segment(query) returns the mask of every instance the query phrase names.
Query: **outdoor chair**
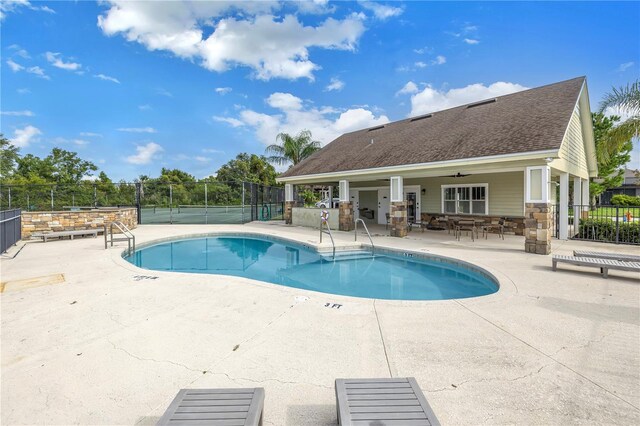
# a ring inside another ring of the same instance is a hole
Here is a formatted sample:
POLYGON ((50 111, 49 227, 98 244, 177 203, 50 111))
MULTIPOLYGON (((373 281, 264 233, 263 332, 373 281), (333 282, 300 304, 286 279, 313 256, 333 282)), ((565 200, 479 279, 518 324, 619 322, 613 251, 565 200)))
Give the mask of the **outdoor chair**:
POLYGON ((205 424, 213 426, 232 425, 261 426, 265 393, 263 388, 233 388, 229 389, 181 389, 156 425, 186 425, 205 424))
POLYGON ((456 237, 459 242, 460 236, 462 231, 470 231, 472 241, 475 241, 474 234, 476 238, 478 235, 478 230, 475 224, 475 220, 458 220, 455 230, 456 237))
POLYGON ((482 226, 483 234, 486 240, 488 238, 488 234, 493 230, 497 230, 498 236, 504 240, 504 229, 506 221, 506 219, 504 218, 500 218, 497 223, 493 223, 491 222, 487 223, 482 226))
POLYGON ((386 228, 387 230, 390 223, 390 213, 385 213, 386 222, 385 226, 385 230, 386 228))
POLYGON ((413 376, 408 378, 356 379, 336 379, 335 384, 338 425, 365 425, 386 426, 415 425, 434 426, 440 424, 413 376))

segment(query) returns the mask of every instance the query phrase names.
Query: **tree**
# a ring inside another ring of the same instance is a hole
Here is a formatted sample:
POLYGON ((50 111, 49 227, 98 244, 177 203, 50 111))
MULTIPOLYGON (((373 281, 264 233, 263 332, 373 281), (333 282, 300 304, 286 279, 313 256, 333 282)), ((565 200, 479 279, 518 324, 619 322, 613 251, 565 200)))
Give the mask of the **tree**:
POLYGON ((601 103, 599 112, 603 113, 607 110, 612 110, 615 112, 629 114, 627 119, 613 128, 607 133, 603 148, 599 154, 606 160, 607 157, 619 152, 625 143, 630 140, 638 137, 640 130, 640 79, 621 88, 614 88, 606 95, 601 103))
POLYGON ((50 155, 45 158, 51 165, 53 171, 52 173, 55 183, 62 184, 79 184, 85 176, 92 176, 91 172, 99 170, 96 165, 89 161, 80 159, 76 153, 57 148, 53 148, 50 155))
POLYGON ((12 177, 16 170, 17 161, 19 160, 19 148, 12 145, 8 139, 6 139, 0 132, 0 179, 4 179, 12 177))
POLYGON ((160 176, 158 180, 162 183, 175 183, 173 184, 191 183, 196 182, 196 178, 192 175, 188 173, 178 169, 170 169, 162 168, 160 176))
POLYGON ((268 160, 273 163, 279 165, 283 165, 291 162, 294 166, 317 151, 321 149, 320 142, 312 140, 312 136, 311 132, 307 130, 303 130, 295 137, 285 133, 280 133, 276 136, 276 143, 268 146, 264 152, 269 155, 268 160), (280 140, 280 144, 277 143, 280 140))
POLYGON ((216 180, 220 182, 251 182, 258 183, 269 186, 275 185, 276 173, 275 169, 264 156, 259 156, 254 154, 240 153, 232 160, 225 164, 217 171, 216 180))
POLYGON ((631 138, 621 144, 617 150, 611 151, 608 145, 610 134, 616 127, 616 123, 620 121, 620 117, 614 115, 608 117, 602 113, 598 112, 592 114, 593 125, 596 149, 596 156, 598 160, 598 172, 602 182, 590 182, 590 192, 592 197, 596 197, 608 189, 618 187, 624 182, 624 166, 630 159, 630 153, 633 148, 631 138), (606 154, 601 152, 606 150, 606 154))

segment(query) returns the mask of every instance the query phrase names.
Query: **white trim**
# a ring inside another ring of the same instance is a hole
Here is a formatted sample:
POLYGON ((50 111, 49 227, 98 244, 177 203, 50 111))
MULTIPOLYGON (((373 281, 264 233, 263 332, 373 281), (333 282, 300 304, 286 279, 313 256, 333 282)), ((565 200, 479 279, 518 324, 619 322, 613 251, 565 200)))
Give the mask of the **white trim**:
POLYGON ((276 179, 278 182, 297 181, 303 181, 307 179, 326 178, 345 176, 353 177, 354 176, 372 173, 390 173, 423 168, 424 169, 430 169, 445 166, 467 166, 474 163, 482 163, 493 160, 504 161, 533 159, 551 157, 558 157, 559 149, 546 150, 512 154, 503 154, 491 156, 477 157, 462 159, 441 161, 435 162, 410 164, 363 169, 349 170, 285 177, 280 177, 276 179))
POLYGON ((342 202, 348 202, 350 201, 349 188, 349 181, 347 180, 340 180, 339 183, 339 201, 342 202))
POLYGON ((401 202, 405 201, 403 180, 402 176, 392 176, 390 179, 390 202, 401 202))
POLYGON ((549 203, 549 187, 551 179, 550 166, 530 166, 525 168, 525 203, 549 203), (541 186, 541 199, 531 199, 531 188, 530 175, 532 170, 541 170, 540 182, 541 186))
POLYGON ((441 185, 441 214, 458 214, 481 215, 489 215, 489 183, 470 183, 468 184, 449 184, 441 185), (448 188, 460 188, 462 187, 485 187, 485 209, 484 213, 479 213, 473 212, 473 199, 472 190, 470 193, 469 205, 470 213, 462 213, 458 212, 458 195, 456 190, 456 213, 445 213, 444 205, 445 201, 445 190, 448 188))

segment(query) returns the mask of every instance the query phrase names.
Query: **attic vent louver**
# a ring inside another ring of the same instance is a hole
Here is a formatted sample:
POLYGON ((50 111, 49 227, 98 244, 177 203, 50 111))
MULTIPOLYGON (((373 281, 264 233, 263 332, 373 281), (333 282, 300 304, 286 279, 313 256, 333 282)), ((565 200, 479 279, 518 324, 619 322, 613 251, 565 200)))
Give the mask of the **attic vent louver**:
POLYGON ((380 126, 379 126, 368 129, 369 132, 381 129, 385 127, 384 125, 380 126))
POLYGON ((492 98, 494 99, 489 99, 481 101, 467 105, 467 109, 471 108, 488 104, 493 103, 497 101, 497 98, 492 98))
POLYGON ((418 121, 423 119, 430 118, 434 115, 432 114, 426 114, 426 115, 415 117, 410 119, 410 122, 418 121))

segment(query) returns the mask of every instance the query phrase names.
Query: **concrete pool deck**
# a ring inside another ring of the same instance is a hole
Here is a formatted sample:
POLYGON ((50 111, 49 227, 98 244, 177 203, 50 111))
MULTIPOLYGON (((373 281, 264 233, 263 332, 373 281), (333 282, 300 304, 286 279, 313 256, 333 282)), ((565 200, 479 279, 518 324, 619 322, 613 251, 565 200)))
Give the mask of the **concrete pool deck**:
MULTIPOLYGON (((336 425, 334 382, 336 378, 415 376, 442 424, 640 424, 640 278, 630 273, 611 270, 609 279, 603 279, 596 269, 562 265, 557 272, 551 272, 551 257, 524 253, 522 236, 471 241, 468 237, 459 242, 445 232, 413 232, 404 239, 374 236, 375 245, 443 255, 470 261, 496 274, 502 289, 493 295, 461 300, 407 302, 364 299, 306 291, 234 277, 149 271, 137 268, 120 258, 126 242, 106 251, 101 237, 66 241, 21 243, 0 260, 4 290, 1 296, 1 424, 154 424, 180 388, 263 386, 266 391, 264 421, 267 425, 336 425)), ((223 231, 247 231, 285 237, 316 245, 319 232, 275 222, 240 225, 143 225, 134 231, 138 243, 179 235, 223 231)), ((568 254, 575 249, 638 253, 638 247, 553 240, 553 253, 568 254)), ((334 232, 337 245, 353 245, 353 233, 334 232)))

